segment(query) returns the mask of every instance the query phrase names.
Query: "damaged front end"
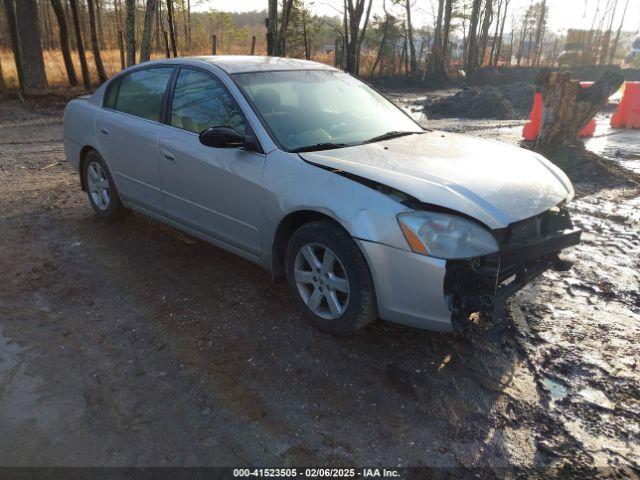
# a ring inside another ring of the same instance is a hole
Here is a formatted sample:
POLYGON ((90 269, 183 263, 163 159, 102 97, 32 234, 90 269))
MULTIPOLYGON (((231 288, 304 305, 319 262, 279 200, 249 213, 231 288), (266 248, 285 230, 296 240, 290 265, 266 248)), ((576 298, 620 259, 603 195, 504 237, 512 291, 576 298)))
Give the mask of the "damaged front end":
POLYGON ((461 331, 469 324, 469 319, 472 314, 478 312, 488 315, 494 325, 502 325, 505 319, 504 304, 506 300, 547 269, 565 270, 571 267, 569 263, 560 259, 559 253, 564 249, 580 242, 581 230, 575 229, 565 207, 555 207, 534 217, 514 223, 503 229, 493 232, 500 245, 500 251, 493 254, 462 260, 447 260, 444 284, 444 291, 452 311, 451 319, 454 330, 461 331))

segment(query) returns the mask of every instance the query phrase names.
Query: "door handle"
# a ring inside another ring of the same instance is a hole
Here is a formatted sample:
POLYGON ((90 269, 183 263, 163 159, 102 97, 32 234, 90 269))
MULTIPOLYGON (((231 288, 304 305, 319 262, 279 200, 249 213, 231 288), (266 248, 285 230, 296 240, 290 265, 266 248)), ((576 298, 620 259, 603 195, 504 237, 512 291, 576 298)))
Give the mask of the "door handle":
POLYGON ((164 149, 161 149, 160 152, 161 154, 167 161, 174 162, 176 161, 176 158, 174 154, 168 150, 164 149))
POLYGON ((107 128, 100 126, 102 127, 99 127, 100 132, 104 134, 105 135, 109 135, 109 132, 107 128))

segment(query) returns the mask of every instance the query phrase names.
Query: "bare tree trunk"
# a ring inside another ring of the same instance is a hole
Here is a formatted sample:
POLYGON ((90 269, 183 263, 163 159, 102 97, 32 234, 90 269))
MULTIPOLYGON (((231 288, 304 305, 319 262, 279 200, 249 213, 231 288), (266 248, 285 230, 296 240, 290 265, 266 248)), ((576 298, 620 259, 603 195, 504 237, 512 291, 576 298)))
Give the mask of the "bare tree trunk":
POLYGON ((106 81, 107 77, 102 60, 100 50, 97 33, 95 17, 95 7, 94 0, 87 0, 89 19, 92 50, 93 54, 99 81, 100 84, 106 81))
POLYGON ((478 63, 478 43, 477 34, 480 10, 482 0, 473 0, 472 12, 471 14, 468 38, 468 44, 467 57, 465 67, 467 73, 471 73, 476 67, 478 63))
MULTIPOLYGON (((311 57, 309 47, 307 32, 306 21, 306 13, 304 12, 302 14, 303 32, 303 36, 305 55, 305 59, 310 61, 311 57)), ((252 56, 253 54, 253 50, 255 46, 255 38, 254 36, 254 41, 252 47, 252 56)))
POLYGON ((490 51, 489 60, 489 66, 493 66, 493 59, 497 44, 498 34, 500 26, 501 21, 501 17, 503 2, 504 1, 500 0, 498 4, 498 9, 496 15, 497 20, 494 33, 493 40, 490 51))
POLYGON ((161 26, 160 28, 161 20, 161 7, 162 3, 161 0, 158 0, 157 5, 155 19, 155 27, 154 36, 155 50, 160 52, 162 43, 161 40, 161 26))
POLYGON ((277 45, 278 41, 277 36, 277 0, 269 0, 268 5, 268 16, 265 20, 267 31, 267 54, 270 56, 276 56, 277 52, 277 45))
POLYGON ((135 0, 125 0, 126 10, 125 34, 126 56, 126 65, 130 66, 136 63, 135 53, 136 55, 135 34, 135 0))
POLYGON ((385 44, 387 39, 388 35, 390 20, 390 16, 386 9, 386 1, 384 5, 385 17, 386 15, 385 21, 382 39, 381 40, 376 58, 374 63, 369 73, 369 77, 373 77, 374 74, 377 67, 380 62, 385 44))
POLYGON ((410 64, 411 73, 415 75, 418 69, 418 65, 416 56, 416 52, 414 40, 414 36, 412 23, 411 16, 411 5, 410 0, 405 0, 405 5, 407 21, 407 34, 409 46, 410 64))
POLYGON ((140 62, 144 62, 149 61, 151 50, 151 38, 154 15, 157 7, 157 0, 147 0, 144 21, 144 25, 140 53, 140 62))
POLYGON ((16 16, 19 34, 19 39, 22 64, 22 71, 24 75, 24 86, 25 90, 40 90, 46 88, 47 83, 41 39, 40 25, 37 5, 35 0, 19 0, 16 5, 16 16))
POLYGON ((191 31, 191 0, 187 0, 187 41, 190 46, 192 38, 191 31))
POLYGON ((484 66, 486 51, 488 40, 488 35, 491 24, 493 20, 493 0, 486 0, 485 8, 484 17, 482 24, 481 38, 480 43, 480 47, 479 51, 481 52, 480 56, 479 61, 480 66, 484 66))
POLYGON ((16 17, 14 7, 13 0, 2 0, 5 8, 5 14, 7 21, 7 27, 9 31, 14 58, 19 84, 20 90, 24 91, 24 78, 22 68, 22 63, 20 45, 16 17))
POLYGON ((169 34, 171 46, 174 58, 177 57, 177 52, 176 39, 174 25, 174 19, 173 0, 167 0, 167 17, 169 28, 169 34))
POLYGON ((596 4, 596 7, 590 30, 589 31, 587 44, 583 54, 582 61, 582 65, 586 65, 590 62, 592 57, 593 43, 593 33, 596 23, 596 22, 600 15, 600 6, 601 2, 598 0, 596 4))
POLYGON ((616 35, 613 45, 609 54, 609 64, 612 64, 615 57, 615 55, 619 41, 621 31, 624 21, 629 3, 629 0, 627 0, 625 6, 621 20, 616 35))
POLYGON ((76 45, 80 61, 84 88, 88 90, 91 86, 88 66, 84 46, 81 26, 78 9, 77 0, 69 0, 73 20, 76 39, 76 45))
POLYGON ((528 18, 529 20, 530 10, 527 10, 522 27, 521 35, 517 55, 517 63, 516 61, 517 66, 520 66, 521 61, 523 53, 524 45, 527 32, 528 18))
POLYGON ((282 6, 282 10, 280 26, 280 31, 278 36, 277 49, 277 56, 286 56, 286 42, 287 30, 293 5, 293 0, 282 0, 283 4, 282 6))
MULTIPOLYGON (((493 60, 493 67, 497 67, 499 60, 500 55, 502 46, 504 29, 506 21, 507 13, 510 0, 505 0, 504 11, 499 36, 497 40, 497 45, 494 59, 493 60)), ((512 36, 513 38, 513 31, 512 36)))
POLYGON ((50 0, 52 8, 57 19, 59 29, 60 46, 70 86, 76 86, 78 82, 70 51, 68 31, 64 11, 60 0, 50 0))
POLYGON ((183 48, 189 51, 190 46, 189 45, 188 24, 187 17, 187 13, 186 9, 185 0, 181 0, 182 17, 183 21, 183 28, 184 36, 185 40, 183 48))
POLYGON ((43 48, 50 50, 54 48, 54 45, 52 37, 52 31, 49 13, 46 7, 45 1, 41 0, 38 0, 37 8, 38 8, 40 12, 42 29, 41 29, 43 38, 42 41, 43 48))
POLYGON ((446 76, 449 63, 449 39, 453 6, 453 0, 446 0, 444 11, 444 19, 442 37, 442 64, 440 68, 442 75, 446 76))
POLYGON ((603 34, 602 39, 600 55, 599 62, 600 65, 605 65, 608 59, 608 53, 610 45, 611 39, 612 30, 613 22, 617 5, 617 0, 615 0, 612 13, 610 18, 610 22, 607 31, 603 34))
MULTIPOLYGON (((345 0, 345 22, 346 36, 345 40, 346 46, 346 59, 345 70, 357 76, 359 73, 359 54, 361 42, 365 36, 361 34, 360 25, 364 12, 366 0, 345 0)), ((363 34, 366 29, 366 25, 368 21, 368 15, 365 21, 365 26, 362 30, 363 34)), ((369 3, 368 14, 372 8, 369 3)))
POLYGON ((602 61, 601 50, 604 41, 605 33, 603 30, 604 24, 606 18, 606 14, 609 10, 611 0, 607 0, 606 5, 597 28, 597 32, 596 39, 594 43, 592 62, 594 65, 602 61))
POLYGON ((432 44, 430 60, 428 66, 428 73, 437 74, 441 73, 440 68, 442 64, 442 21, 444 10, 444 0, 439 0, 434 35, 433 44, 432 44))
POLYGON ((165 54, 166 58, 171 58, 171 55, 169 47, 168 35, 166 31, 163 30, 163 38, 165 49, 165 54))
POLYGON ((96 14, 95 19, 96 17, 96 23, 98 39, 98 45, 101 50, 105 48, 104 29, 103 31, 102 12, 103 11, 102 4, 102 0, 95 0, 96 14))
POLYGON ((624 80, 624 76, 620 73, 608 71, 603 74, 600 79, 587 89, 582 88, 577 80, 572 80, 570 72, 553 72, 545 68, 538 75, 536 82, 537 89, 541 92, 543 101, 542 122, 535 146, 536 150, 547 150, 559 146, 568 145, 575 141, 579 133, 595 114, 604 107, 610 95, 620 87, 624 80))
POLYGON ((356 56, 357 65, 356 70, 359 74, 361 55, 361 48, 364 41, 370 18, 373 0, 369 0, 369 2, 364 21, 358 40, 357 49, 357 58, 356 56))
POLYGON ((66 22, 69 27, 69 42, 71 50, 77 50, 76 40, 74 35, 72 31, 73 29, 73 18, 72 13, 70 8, 70 4, 68 1, 64 1, 63 4, 66 22))
POLYGON ((540 59, 542 51, 542 45, 545 27, 546 7, 546 0, 543 0, 541 4, 541 10, 536 31, 535 42, 534 41, 535 49, 535 56, 536 66, 539 66, 540 59))
POLYGON ((121 11, 120 0, 114 0, 113 5, 114 3, 114 12, 115 16, 116 30, 122 30, 121 15, 121 11))

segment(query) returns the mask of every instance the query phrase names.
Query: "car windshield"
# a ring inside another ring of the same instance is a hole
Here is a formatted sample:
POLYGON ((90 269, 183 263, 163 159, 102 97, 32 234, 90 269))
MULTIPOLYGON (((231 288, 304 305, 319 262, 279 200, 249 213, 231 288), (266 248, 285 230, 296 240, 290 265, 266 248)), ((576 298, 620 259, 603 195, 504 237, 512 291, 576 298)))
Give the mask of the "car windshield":
POLYGON ((360 81, 342 72, 311 70, 277 71, 235 74, 233 78, 256 108, 269 130, 283 149, 290 151, 315 150, 344 147, 398 136, 423 132, 422 128, 388 100, 360 81))

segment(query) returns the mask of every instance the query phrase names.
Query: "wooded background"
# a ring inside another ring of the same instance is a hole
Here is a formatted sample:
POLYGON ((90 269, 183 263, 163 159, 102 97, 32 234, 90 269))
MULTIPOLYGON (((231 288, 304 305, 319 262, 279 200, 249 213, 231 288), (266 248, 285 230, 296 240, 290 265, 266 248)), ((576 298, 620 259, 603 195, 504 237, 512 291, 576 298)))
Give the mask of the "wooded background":
MULTIPOLYGON (((548 66, 555 64, 567 40, 549 29, 547 0, 532 1, 526 8, 515 9, 510 0, 433 0, 434 14, 433 26, 414 28, 411 10, 430 0, 383 0, 383 14, 372 14, 372 0, 334 0, 336 15, 332 17, 314 15, 313 2, 306 0, 265 0, 265 11, 241 13, 192 10, 192 0, 0 0, 0 89, 19 89, 23 91, 41 91, 50 86, 80 86, 88 90, 126 66, 156 58, 210 54, 264 54, 305 58, 332 64, 358 76, 409 76, 419 81, 444 82, 462 69, 468 75, 481 66, 548 66)), ((622 23, 631 0, 598 0, 589 31, 583 31, 584 43, 575 62, 582 65, 606 64, 621 60, 625 53, 620 47, 622 23)))

